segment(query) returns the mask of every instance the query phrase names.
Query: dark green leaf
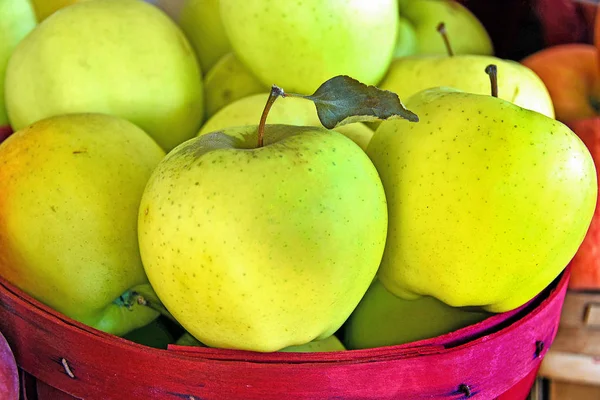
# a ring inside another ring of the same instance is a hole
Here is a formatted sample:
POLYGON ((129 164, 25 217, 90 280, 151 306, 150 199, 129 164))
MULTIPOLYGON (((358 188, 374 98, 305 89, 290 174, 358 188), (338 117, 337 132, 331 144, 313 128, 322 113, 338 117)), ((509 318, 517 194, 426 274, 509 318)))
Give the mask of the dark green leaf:
POLYGON ((374 86, 368 86, 348 76, 342 75, 330 79, 320 86, 313 95, 301 96, 315 103, 319 119, 325 128, 332 129, 338 126, 354 122, 364 121, 383 120, 394 118, 403 118, 413 122, 418 122, 418 116, 405 108, 396 93, 378 88, 374 86))

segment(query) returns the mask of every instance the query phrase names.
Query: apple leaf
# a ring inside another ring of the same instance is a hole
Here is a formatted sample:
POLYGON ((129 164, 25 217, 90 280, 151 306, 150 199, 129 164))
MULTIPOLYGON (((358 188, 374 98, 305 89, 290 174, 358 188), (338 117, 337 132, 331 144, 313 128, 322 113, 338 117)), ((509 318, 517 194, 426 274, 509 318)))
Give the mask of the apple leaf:
POLYGON ((393 92, 366 85, 348 76, 340 75, 328 80, 319 87, 313 95, 298 95, 284 94, 288 96, 299 96, 313 101, 316 107, 319 118, 324 127, 330 129, 353 122, 360 122, 401 118, 417 123, 419 119, 416 114, 405 108, 397 94, 393 92))

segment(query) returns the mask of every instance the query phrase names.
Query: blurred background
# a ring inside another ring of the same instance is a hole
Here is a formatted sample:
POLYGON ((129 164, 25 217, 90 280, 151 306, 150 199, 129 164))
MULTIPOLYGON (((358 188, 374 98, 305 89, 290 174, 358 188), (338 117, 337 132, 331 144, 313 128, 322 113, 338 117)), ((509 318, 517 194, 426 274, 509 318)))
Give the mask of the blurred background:
MULTIPOLYGON (((485 26, 492 39, 496 57, 519 60, 545 47, 559 44, 572 43, 593 43, 593 22, 595 17, 598 1, 594 0, 457 0, 469 8, 485 26)), ((178 16, 184 0, 145 0, 151 3, 158 5, 174 18, 178 16)))

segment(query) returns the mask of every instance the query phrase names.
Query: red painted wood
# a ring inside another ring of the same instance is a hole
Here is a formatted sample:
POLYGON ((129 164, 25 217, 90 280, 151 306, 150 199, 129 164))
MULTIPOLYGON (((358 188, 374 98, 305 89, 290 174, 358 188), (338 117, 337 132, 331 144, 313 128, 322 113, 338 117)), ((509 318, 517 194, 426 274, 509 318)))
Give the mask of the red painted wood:
POLYGON ((497 400, 526 400, 535 382, 539 369, 540 363, 536 368, 532 369, 530 373, 522 379, 516 384, 503 394, 499 396, 497 400))
POLYGON ((0 331, 0 398, 4 400, 17 400, 19 397, 19 383, 17 365, 10 346, 0 331))
MULTIPOLYGON (((280 353, 264 354, 251 352, 174 346, 167 350, 148 348, 84 326, 51 310, 0 279, 0 327, 13 348, 18 365, 30 374, 62 391, 81 398, 106 400, 132 398, 213 400, 218 399, 347 399, 416 399, 429 397, 448 399, 465 398, 458 390, 461 384, 469 385, 473 398, 493 399, 508 391, 535 370, 555 336, 569 276, 567 271, 558 284, 530 304, 514 312, 497 315, 473 326, 436 338, 404 345, 333 353, 280 353), (535 355, 537 340, 546 344, 539 357, 535 355), (76 378, 69 378, 61 362, 63 358, 76 378)), ((520 398, 515 394, 511 399, 520 398)))

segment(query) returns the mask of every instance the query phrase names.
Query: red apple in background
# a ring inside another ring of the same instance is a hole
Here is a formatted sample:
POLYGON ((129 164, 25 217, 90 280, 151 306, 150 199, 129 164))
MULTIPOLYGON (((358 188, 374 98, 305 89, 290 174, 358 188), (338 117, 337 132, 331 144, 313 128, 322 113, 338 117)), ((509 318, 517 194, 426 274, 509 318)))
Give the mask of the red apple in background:
POLYGON ((592 0, 459 0, 463 5, 467 6, 484 25, 492 39, 496 57, 519 60, 543 48, 560 44, 571 43, 592 43, 594 28, 594 19, 597 6, 592 0))
POLYGON ((13 132, 10 126, 6 125, 7 126, 0 126, 0 143, 1 143, 9 136, 13 133, 13 132))
POLYGON ((4 336, 0 332, 0 395, 3 400, 15 400, 19 399, 19 384, 17 366, 12 352, 4 336))
MULTIPOLYGON (((600 208, 597 202, 594 215, 592 221, 585 238, 571 262, 572 270, 569 286, 572 289, 591 289, 600 290, 600 208)), ((588 148, 593 158, 597 170, 600 171, 600 117, 571 122, 568 125, 582 140, 588 148)))
POLYGON ((598 62, 598 52, 595 46, 588 44, 563 44, 549 47, 539 51, 523 59, 521 63, 534 71, 542 80, 548 89, 555 108, 556 119, 566 123, 577 120, 598 116, 598 111, 600 104, 600 74, 598 62))

